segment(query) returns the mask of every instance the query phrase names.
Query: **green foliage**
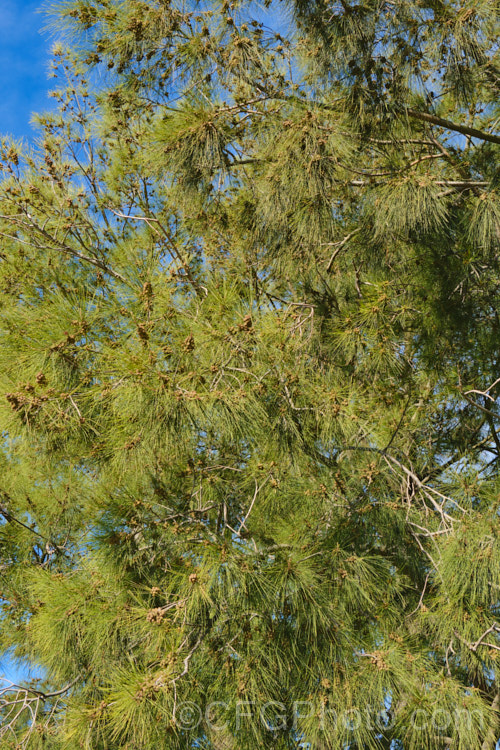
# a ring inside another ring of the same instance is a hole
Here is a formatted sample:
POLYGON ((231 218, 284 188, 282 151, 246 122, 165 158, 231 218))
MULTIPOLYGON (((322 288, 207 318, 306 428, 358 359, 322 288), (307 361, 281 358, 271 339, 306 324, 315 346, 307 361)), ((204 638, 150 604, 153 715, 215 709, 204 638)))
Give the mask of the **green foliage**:
POLYGON ((498 192, 498 17, 494 3, 334 2, 218 3, 115 0, 66 0, 48 5, 61 42, 54 48, 55 110, 37 117, 37 135, 30 147, 2 139, 0 199, 0 409, 3 437, 0 455, 1 649, 39 670, 39 680, 2 689, 0 746, 51 749, 310 748, 493 749, 500 733, 498 660, 500 625, 498 341, 500 220, 498 192))

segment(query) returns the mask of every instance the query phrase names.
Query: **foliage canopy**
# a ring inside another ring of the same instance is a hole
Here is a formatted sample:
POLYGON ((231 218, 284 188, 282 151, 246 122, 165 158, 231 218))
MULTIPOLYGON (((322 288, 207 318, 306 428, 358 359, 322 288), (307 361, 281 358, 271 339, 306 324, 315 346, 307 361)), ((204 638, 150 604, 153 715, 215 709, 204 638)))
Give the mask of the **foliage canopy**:
POLYGON ((1 421, 1 648, 40 667, 41 681, 3 689, 0 747, 156 750, 163 748, 440 748, 492 750, 500 733, 498 656, 500 651, 499 395, 499 305, 500 268, 498 6, 491 0, 284 0, 265 3, 181 0, 63 0, 48 7, 61 42, 54 49, 55 111, 37 116, 38 137, 28 148, 5 138, 0 142, 1 421))

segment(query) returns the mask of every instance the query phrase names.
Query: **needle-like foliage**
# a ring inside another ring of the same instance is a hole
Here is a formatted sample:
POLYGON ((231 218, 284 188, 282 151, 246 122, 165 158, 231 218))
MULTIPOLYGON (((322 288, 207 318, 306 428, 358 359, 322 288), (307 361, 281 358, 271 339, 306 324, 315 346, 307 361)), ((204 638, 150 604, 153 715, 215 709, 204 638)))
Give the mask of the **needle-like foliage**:
POLYGON ((500 733, 500 559, 499 311, 500 266, 498 7, 490 0, 340 0, 277 0, 273 3, 179 0, 59 0, 46 9, 60 41, 54 49, 55 109, 37 116, 37 136, 26 146, 4 138, 0 144, 0 414, 3 438, 0 455, 1 649, 39 673, 38 681, 1 685, 0 748, 115 750, 301 748, 493 750, 500 733))

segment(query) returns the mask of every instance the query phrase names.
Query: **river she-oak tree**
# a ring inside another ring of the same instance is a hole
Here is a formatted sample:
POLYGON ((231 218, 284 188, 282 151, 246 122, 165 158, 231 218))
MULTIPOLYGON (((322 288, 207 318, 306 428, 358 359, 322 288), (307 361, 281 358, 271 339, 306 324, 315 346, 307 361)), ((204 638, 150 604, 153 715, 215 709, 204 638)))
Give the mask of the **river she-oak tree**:
POLYGON ((0 748, 59 750, 304 749, 493 750, 500 733, 500 383, 499 14, 495 0, 204 0, 61 0, 47 4, 47 21, 55 36, 52 65, 54 109, 38 115, 30 143, 0 140, 0 477, 0 650, 32 668, 36 680, 0 684, 0 748))

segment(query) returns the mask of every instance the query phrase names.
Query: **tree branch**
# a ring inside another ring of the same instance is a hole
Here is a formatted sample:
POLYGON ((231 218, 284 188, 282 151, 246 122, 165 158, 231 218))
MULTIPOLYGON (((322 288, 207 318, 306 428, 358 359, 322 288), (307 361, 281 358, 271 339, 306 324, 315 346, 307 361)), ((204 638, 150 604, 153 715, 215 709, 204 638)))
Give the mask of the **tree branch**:
POLYGON ((481 746, 481 750, 494 750, 496 745, 498 729, 500 722, 499 710, 500 708, 500 693, 497 692, 491 705, 492 716, 486 736, 481 746))
POLYGON ((408 108, 405 113, 411 118, 430 123, 446 129, 486 141, 494 143, 500 144, 500 135, 492 134, 470 127, 457 124, 440 117, 408 108))

